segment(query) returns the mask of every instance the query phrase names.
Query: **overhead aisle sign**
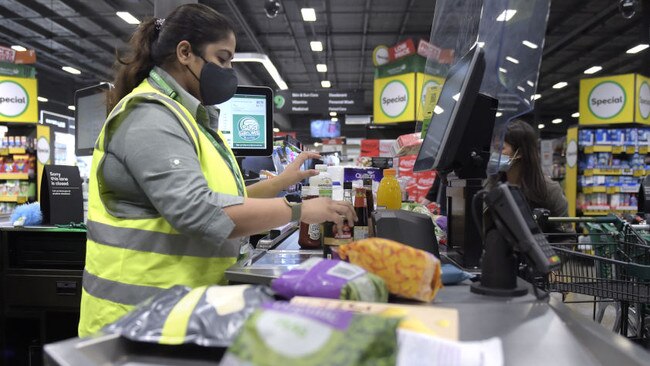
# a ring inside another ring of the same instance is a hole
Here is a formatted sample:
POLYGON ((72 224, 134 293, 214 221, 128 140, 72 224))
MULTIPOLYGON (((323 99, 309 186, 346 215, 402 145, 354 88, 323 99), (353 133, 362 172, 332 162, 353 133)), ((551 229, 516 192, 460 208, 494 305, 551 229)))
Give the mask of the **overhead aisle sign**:
POLYGON ((364 96, 362 91, 350 90, 338 90, 332 89, 330 90, 283 90, 275 92, 274 101, 274 105, 275 111, 279 113, 296 114, 328 114, 331 112, 336 112, 340 114, 362 114, 368 112, 364 105, 364 96))
POLYGON ((15 122, 38 123, 37 83, 36 79, 28 78, 0 76, 0 122, 15 122))

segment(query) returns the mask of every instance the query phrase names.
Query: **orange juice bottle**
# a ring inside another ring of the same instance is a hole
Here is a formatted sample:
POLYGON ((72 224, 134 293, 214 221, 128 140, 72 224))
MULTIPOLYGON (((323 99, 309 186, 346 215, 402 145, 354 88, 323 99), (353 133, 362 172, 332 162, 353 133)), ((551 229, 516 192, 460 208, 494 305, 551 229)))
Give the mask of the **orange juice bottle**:
POLYGON ((377 209, 389 209, 396 210, 401 208, 401 191, 399 183, 396 177, 396 169, 386 169, 383 171, 384 175, 380 183, 377 192, 377 209))

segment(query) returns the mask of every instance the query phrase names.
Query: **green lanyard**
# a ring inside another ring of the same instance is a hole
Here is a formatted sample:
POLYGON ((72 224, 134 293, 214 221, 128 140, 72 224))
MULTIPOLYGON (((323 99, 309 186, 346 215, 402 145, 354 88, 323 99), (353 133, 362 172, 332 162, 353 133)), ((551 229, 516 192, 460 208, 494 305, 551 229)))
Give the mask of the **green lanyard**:
MULTIPOLYGON (((219 143, 216 138, 199 123, 195 123, 212 144, 224 160, 229 168, 236 182, 239 196, 245 196, 244 180, 236 162, 230 153, 228 152, 220 138, 219 139, 219 143)), ((152 69, 149 75, 163 90, 163 92, 171 98, 175 100, 176 96, 178 95, 161 76, 152 69)))

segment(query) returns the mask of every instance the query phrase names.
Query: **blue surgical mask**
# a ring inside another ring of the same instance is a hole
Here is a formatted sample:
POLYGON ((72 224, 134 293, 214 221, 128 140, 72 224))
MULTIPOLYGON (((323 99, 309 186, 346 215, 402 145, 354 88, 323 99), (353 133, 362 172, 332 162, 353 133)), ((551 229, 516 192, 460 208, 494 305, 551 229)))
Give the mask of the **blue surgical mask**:
POLYGON ((512 157, 502 153, 496 152, 492 152, 490 158, 490 166, 498 166, 498 172, 508 172, 517 158, 517 151, 512 157))

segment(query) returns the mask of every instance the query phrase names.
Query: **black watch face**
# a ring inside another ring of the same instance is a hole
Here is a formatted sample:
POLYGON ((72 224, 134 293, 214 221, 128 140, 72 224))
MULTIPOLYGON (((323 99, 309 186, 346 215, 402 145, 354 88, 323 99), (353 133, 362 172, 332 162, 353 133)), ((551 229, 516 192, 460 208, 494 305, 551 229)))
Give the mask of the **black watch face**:
POLYGON ((300 196, 301 195, 291 194, 287 194, 285 197, 288 202, 299 203, 303 202, 300 196))

